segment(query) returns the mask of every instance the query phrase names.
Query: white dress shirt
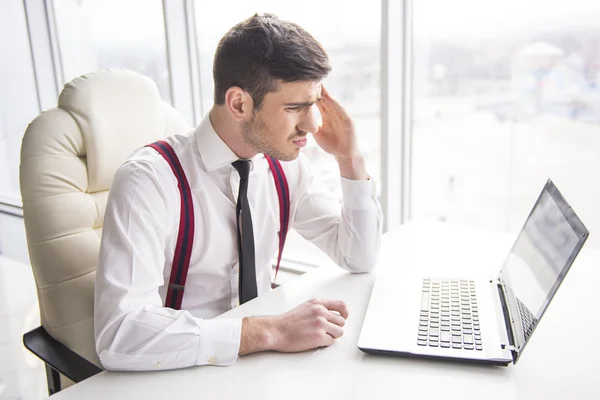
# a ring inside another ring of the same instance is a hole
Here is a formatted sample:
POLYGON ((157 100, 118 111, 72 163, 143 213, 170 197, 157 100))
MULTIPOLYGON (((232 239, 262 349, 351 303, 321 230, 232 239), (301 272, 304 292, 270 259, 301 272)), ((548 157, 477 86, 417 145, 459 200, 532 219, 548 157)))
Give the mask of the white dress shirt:
MULTIPOLYGON (((196 129, 187 134, 175 135, 165 139, 174 149, 186 174, 191 188, 195 213, 195 234, 188 275, 181 308, 177 311, 163 306, 170 274, 179 225, 180 199, 176 178, 166 161, 154 150, 147 147, 138 150, 116 171, 107 203, 95 289, 95 328, 96 348, 103 366, 110 370, 130 370, 171 369, 204 364, 231 365, 238 357, 241 334, 241 319, 212 319, 238 305, 238 279, 239 275, 235 212, 240 176, 231 164, 237 157, 217 134, 207 115, 196 129)), ((342 178, 343 205, 333 198, 313 171, 305 155, 301 154, 296 160, 282 163, 290 188, 290 227, 324 251, 341 267, 353 272, 363 272, 372 269, 376 261, 381 239, 382 216, 373 181, 355 181, 342 178)), ((271 290, 272 259, 278 252, 279 206, 276 188, 267 162, 262 154, 252 158, 248 195, 253 220, 258 294, 271 290)))

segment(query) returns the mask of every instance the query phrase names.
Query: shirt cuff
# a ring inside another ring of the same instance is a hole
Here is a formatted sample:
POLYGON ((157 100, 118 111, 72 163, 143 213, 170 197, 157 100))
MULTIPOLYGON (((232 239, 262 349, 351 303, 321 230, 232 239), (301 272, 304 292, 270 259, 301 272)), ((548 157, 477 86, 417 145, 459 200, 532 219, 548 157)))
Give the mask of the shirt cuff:
POLYGON ((198 358, 196 362, 197 365, 212 365, 227 366, 232 364, 238 359, 239 350, 241 339, 242 319, 206 319, 197 321, 202 328, 199 346, 199 350, 198 358))
POLYGON ((376 185, 374 180, 370 176, 368 180, 353 180, 341 177, 341 186, 344 206, 350 209, 362 210, 371 209, 376 199, 376 185))

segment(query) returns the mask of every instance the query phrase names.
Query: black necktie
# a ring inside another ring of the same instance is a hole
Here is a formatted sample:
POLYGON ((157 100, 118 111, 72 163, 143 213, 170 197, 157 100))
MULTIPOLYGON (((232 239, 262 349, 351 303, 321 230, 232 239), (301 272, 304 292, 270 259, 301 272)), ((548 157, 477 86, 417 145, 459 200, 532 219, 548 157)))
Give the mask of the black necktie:
POLYGON ((240 181, 238 199, 236 209, 238 241, 239 263, 239 302, 242 304, 257 297, 257 290, 255 266, 255 255, 252 220, 247 194, 248 186, 248 179, 251 166, 251 161, 239 160, 231 163, 238 172, 240 176, 240 181))

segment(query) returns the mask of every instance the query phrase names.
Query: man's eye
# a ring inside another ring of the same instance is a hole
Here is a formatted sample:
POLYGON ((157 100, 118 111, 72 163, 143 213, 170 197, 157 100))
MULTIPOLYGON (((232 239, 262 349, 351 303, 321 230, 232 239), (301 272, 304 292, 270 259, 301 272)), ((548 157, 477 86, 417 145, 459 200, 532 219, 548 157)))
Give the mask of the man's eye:
POLYGON ((286 109, 286 110, 292 112, 296 112, 300 110, 300 107, 289 107, 287 108, 286 109))

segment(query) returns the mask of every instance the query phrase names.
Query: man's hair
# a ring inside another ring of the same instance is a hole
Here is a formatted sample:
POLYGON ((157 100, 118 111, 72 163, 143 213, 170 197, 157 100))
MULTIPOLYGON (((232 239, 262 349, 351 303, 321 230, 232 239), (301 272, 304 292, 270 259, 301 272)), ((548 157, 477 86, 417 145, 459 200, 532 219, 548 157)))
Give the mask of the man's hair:
POLYGON ((213 67, 213 72, 215 88, 214 97, 215 104, 220 105, 224 104, 226 91, 231 87, 237 86, 249 93, 253 99, 255 109, 260 109, 265 95, 269 92, 277 90, 277 81, 289 82, 302 81, 319 81, 325 78, 331 70, 327 54, 319 42, 297 24, 281 20, 272 14, 256 14, 250 18, 234 26, 221 40, 216 51, 213 67))

